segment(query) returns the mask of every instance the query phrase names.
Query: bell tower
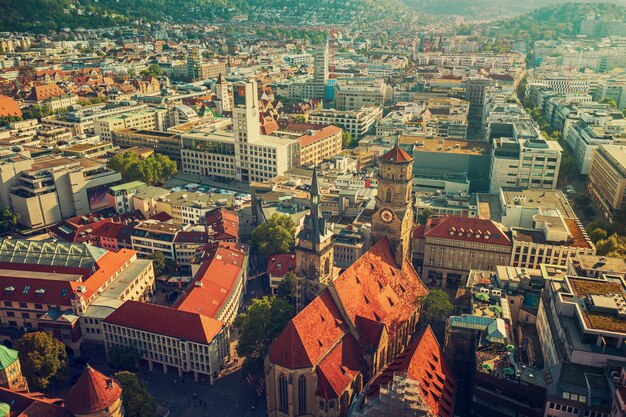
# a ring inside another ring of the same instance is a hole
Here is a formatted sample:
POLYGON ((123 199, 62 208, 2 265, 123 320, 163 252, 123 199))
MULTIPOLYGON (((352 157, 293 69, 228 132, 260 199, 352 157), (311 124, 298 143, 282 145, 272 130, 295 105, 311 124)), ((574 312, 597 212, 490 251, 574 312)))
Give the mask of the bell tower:
POLYGON ((385 237, 389 240, 398 267, 401 267, 404 259, 411 261, 411 234, 414 224, 414 216, 412 200, 413 157, 396 145, 394 148, 379 158, 380 162, 380 171, 378 177, 378 189, 375 212, 372 218, 372 242, 374 243, 385 237))

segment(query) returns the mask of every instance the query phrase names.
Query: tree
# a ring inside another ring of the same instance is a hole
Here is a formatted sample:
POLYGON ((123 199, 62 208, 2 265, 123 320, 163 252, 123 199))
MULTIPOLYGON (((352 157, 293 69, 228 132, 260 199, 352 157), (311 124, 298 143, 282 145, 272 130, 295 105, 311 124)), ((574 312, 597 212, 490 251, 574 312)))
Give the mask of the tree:
POLYGON ((3 116, 1 117, 0 118, 0 127, 7 126, 9 126, 11 123, 22 120, 22 117, 18 116, 3 116))
POLYGON ((277 288, 277 297, 285 301, 295 308, 296 304, 297 291, 296 284, 297 277, 291 272, 287 274, 279 284, 277 288))
POLYGON ((584 194, 579 194, 575 197, 574 201, 577 206, 583 207, 588 206, 592 203, 590 197, 584 194))
POLYGON ((589 232, 589 236, 590 238, 594 243, 607 238, 608 235, 607 231, 601 228, 595 228, 589 232))
POLYGON ((64 344, 58 340, 50 332, 31 332, 23 335, 16 343, 16 348, 19 352, 22 371, 27 379, 31 388, 38 390, 46 388, 52 380, 64 376, 67 365, 67 355, 64 344))
POLYGON ((346 130, 342 130, 342 145, 344 149, 350 149, 355 148, 358 144, 358 140, 352 136, 350 132, 346 130))
POLYGON ((290 216, 276 213, 266 222, 261 224, 254 229, 251 236, 251 250, 264 258, 274 254, 290 253, 293 249, 295 244, 295 225, 290 216))
POLYGON ((625 118, 626 116, 626 108, 622 110, 622 113, 625 118))
POLYGON ((420 319, 429 324, 436 319, 441 320, 447 319, 453 313, 453 307, 446 292, 440 289, 434 289, 429 292, 429 294, 423 298, 420 319))
POLYGON ((297 123, 306 123, 306 117, 303 115, 296 115, 294 118, 294 122, 297 123))
POLYGON ((163 252, 157 250, 152 253, 148 255, 148 259, 151 259, 153 263, 153 267, 155 276, 160 276, 164 270, 166 266, 166 260, 164 255, 163 252))
POLYGON ((602 104, 607 104, 611 106, 611 107, 618 108, 617 103, 614 98, 608 97, 606 97, 598 101, 602 104))
POLYGON ((17 224, 19 219, 19 215, 13 211, 10 207, 5 207, 0 213, 0 232, 7 232, 14 229, 17 224))
POLYGON ((134 347, 129 347, 114 345, 108 350, 108 357, 109 363, 112 368, 128 371, 135 371, 138 367, 141 356, 138 350, 134 347))
POLYGON ((422 225, 425 225, 429 218, 432 214, 432 212, 430 209, 426 208, 422 210, 421 210, 419 214, 418 215, 418 223, 422 225))
POLYGON ((143 158, 132 152, 124 152, 116 155, 108 161, 108 167, 121 173, 122 177, 125 181, 133 181, 137 180, 142 181, 149 185, 159 185, 169 178, 177 174, 177 169, 176 163, 166 156, 161 154, 157 154, 147 158, 143 158))
POLYGON ((156 404, 154 399, 148 390, 146 383, 138 378, 136 374, 126 371, 122 371, 114 374, 114 378, 119 382, 122 388, 122 400, 124 407, 126 417, 152 417, 156 415, 156 404))
POLYGON ((237 348, 238 355, 244 358, 243 370, 246 374, 261 375, 263 371, 263 362, 271 344, 284 328, 294 315, 294 308, 282 299, 277 297, 252 299, 252 303, 245 313, 241 313, 235 320, 235 325, 239 330, 239 341, 237 348))
POLYGON ((140 76, 141 75, 145 77, 158 77, 162 75, 163 71, 161 67, 157 64, 150 64, 147 69, 144 70, 140 72, 140 76))

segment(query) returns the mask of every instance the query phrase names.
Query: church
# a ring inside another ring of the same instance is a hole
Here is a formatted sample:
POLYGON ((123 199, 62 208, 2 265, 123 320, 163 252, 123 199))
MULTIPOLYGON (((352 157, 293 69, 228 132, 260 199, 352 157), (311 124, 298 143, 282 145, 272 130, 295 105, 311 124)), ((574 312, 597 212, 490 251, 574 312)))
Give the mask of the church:
POLYGON ((297 237, 296 248, 296 271, 298 276, 320 283, 321 293, 292 319, 271 346, 265 364, 267 412, 270 417, 305 416, 346 416, 351 403, 369 381, 396 358, 405 351, 417 329, 420 310, 420 300, 429 292, 411 265, 411 231, 414 226, 411 191, 413 158, 397 146, 380 157, 380 169, 376 207, 372 222, 372 244, 369 251, 338 276, 333 276, 332 267, 333 254, 332 235, 319 210, 319 192, 316 171, 312 177, 311 210, 305 219, 304 227, 297 237))

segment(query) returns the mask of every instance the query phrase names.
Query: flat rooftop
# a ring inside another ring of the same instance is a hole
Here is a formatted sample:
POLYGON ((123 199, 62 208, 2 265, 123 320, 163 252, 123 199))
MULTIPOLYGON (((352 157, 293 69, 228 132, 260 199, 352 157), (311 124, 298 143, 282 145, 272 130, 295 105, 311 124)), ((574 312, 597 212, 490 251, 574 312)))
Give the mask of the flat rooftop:
POLYGON ((489 146, 486 142, 470 141, 454 140, 438 138, 428 138, 424 136, 402 135, 398 138, 401 145, 414 145, 414 152, 427 152, 450 153, 459 154, 482 155, 487 154, 489 150, 489 146))
POLYGON ((544 190, 532 189, 510 188, 502 187, 502 194, 506 205, 517 206, 525 208, 544 208, 542 209, 552 208, 556 209, 566 218, 576 218, 575 213, 564 194, 559 190, 544 190))
POLYGON ((579 254, 576 259, 580 267, 585 270, 592 270, 608 272, 626 273, 626 262, 621 258, 608 256, 592 255, 587 255, 579 254))

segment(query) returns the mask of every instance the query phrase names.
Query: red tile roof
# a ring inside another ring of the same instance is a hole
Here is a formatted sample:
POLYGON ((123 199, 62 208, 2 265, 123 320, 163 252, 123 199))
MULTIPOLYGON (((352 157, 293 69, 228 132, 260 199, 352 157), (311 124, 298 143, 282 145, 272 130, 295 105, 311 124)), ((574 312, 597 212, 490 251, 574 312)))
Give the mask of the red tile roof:
POLYGON ((95 237, 114 238, 118 238, 122 230, 124 229, 125 225, 121 223, 107 222, 103 222, 95 227, 91 233, 91 235, 95 237))
POLYGON ((155 220, 162 222, 167 222, 173 219, 173 217, 167 213, 165 212, 160 212, 149 218, 155 220))
POLYGON ((402 324, 410 318, 417 308, 416 300, 429 292, 409 262, 405 259, 401 269, 396 266, 389 244, 386 238, 380 240, 335 280, 333 284, 349 319, 356 326, 358 316, 384 324, 390 334, 394 333, 397 326, 402 324))
POLYGON ((409 162, 413 160, 412 156, 398 146, 397 145, 389 151, 379 158, 382 160, 393 162, 409 162))
POLYGON ((200 267, 194 278, 174 307, 182 311, 197 313, 216 319, 234 290, 241 279, 245 279, 245 267, 244 262, 248 249, 246 245, 228 242, 221 242, 210 251, 200 267))
POLYGON ((452 417, 454 408, 455 379, 451 368, 444 358, 443 352, 432 330, 429 326, 424 333, 382 371, 371 384, 368 396, 377 394, 380 386, 387 385, 393 377, 394 373, 405 373, 408 378, 418 381, 423 399, 435 416, 446 417, 452 417))
POLYGON ((279 254, 277 255, 273 255, 269 258, 268 263, 267 271, 270 275, 277 276, 283 276, 295 269, 296 263, 295 254, 279 254))
POLYGON ((92 414, 102 412, 114 404, 120 399, 122 392, 122 388, 118 381, 101 373, 88 365, 83 371, 76 383, 67 394, 65 402, 67 408, 73 413, 79 415, 92 414))
POLYGON ((316 395, 326 399, 334 399, 338 398, 363 370, 366 366, 363 354, 352 334, 348 333, 342 338, 341 343, 337 343, 316 368, 316 373, 318 377, 318 386, 316 391, 316 395))
POLYGON ((66 92, 57 85, 55 84, 51 84, 47 85, 38 85, 33 87, 29 94, 25 99, 29 101, 40 102, 46 100, 50 98, 66 95, 66 92))
POLYGON ((72 417, 71 413, 61 405, 54 404, 62 401, 55 398, 47 398, 38 393, 16 392, 0 386, 0 402, 10 405, 10 417, 72 417))
POLYGON ((412 232, 412 238, 415 239, 423 239, 424 237, 425 227, 426 226, 421 224, 416 226, 415 227, 412 232))
POLYGON ((216 208, 206 213, 206 223, 209 230, 209 236, 214 240, 239 240, 239 219, 235 211, 224 208, 216 208))
POLYGON ((342 129, 335 126, 330 125, 320 129, 319 126, 313 130, 312 134, 306 134, 299 137, 298 139, 300 142, 301 147, 305 147, 314 143, 336 135, 341 133, 342 129))
POLYGON ((213 339, 224 327, 224 323, 203 315, 163 306, 129 300, 124 303, 104 320, 107 323, 136 329, 204 344, 209 344, 213 339))
POLYGON ((0 95, 0 117, 14 116, 21 117, 22 113, 17 102, 13 98, 4 95, 0 95))
POLYGON ((348 331, 348 327, 333 299, 329 289, 325 290, 292 319, 270 347, 269 352, 270 362, 292 369, 307 368, 318 364, 326 354, 348 331))
POLYGON ((489 219, 471 218, 456 216, 439 218, 431 218, 427 222, 424 234, 425 238, 432 237, 444 239, 462 240, 464 241, 486 243, 493 245, 512 246, 510 238, 500 229, 496 223, 489 219))

